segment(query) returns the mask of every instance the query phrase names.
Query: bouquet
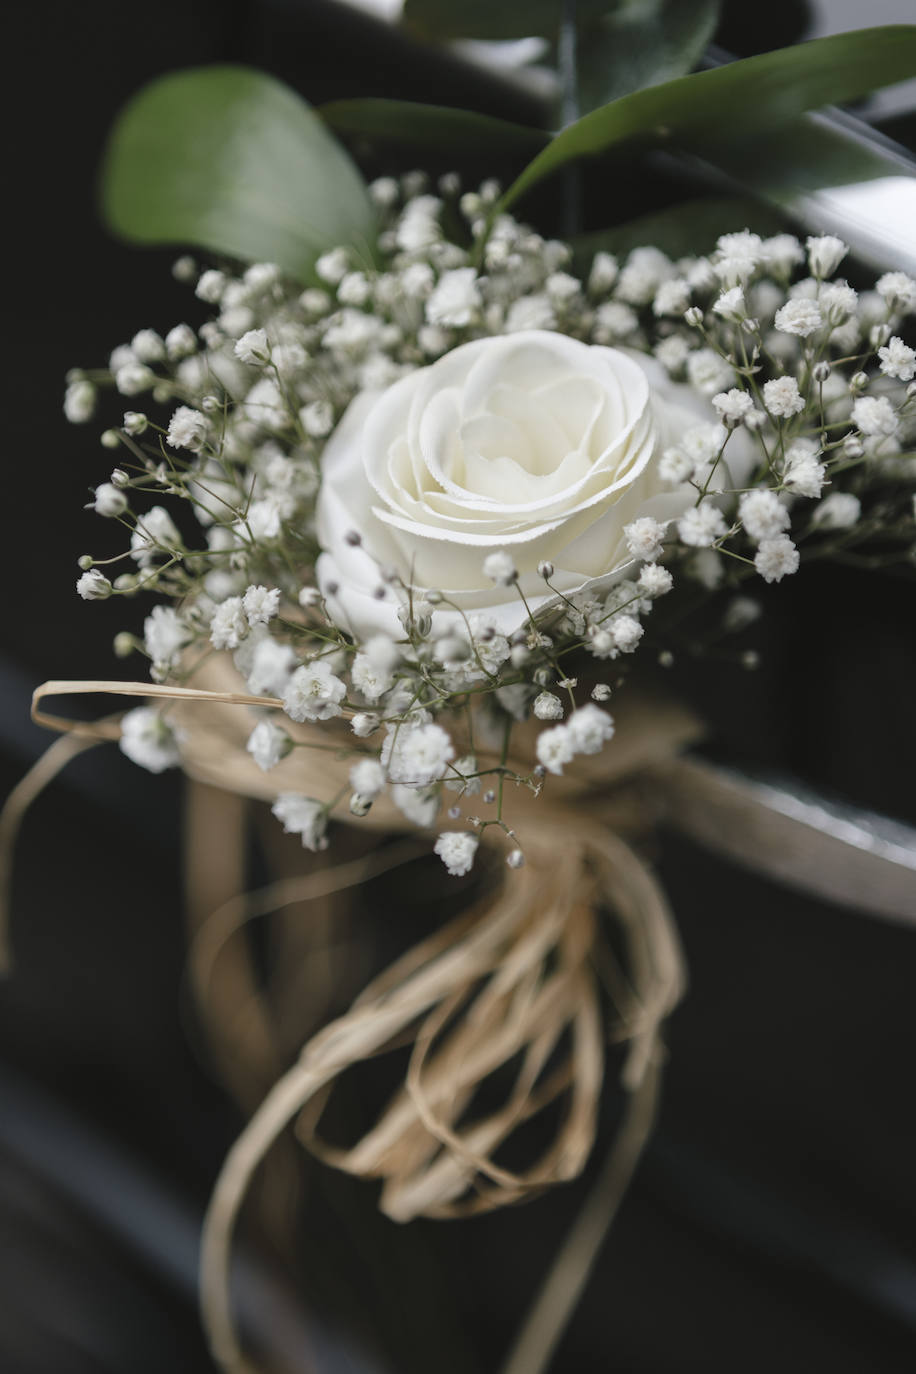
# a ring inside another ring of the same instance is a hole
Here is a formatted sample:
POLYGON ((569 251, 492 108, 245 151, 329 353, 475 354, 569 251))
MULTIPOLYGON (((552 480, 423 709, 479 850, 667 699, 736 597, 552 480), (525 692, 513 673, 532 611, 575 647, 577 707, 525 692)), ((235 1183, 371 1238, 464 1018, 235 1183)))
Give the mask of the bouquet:
MULTIPOLYGON (((340 825, 420 836, 465 891, 463 910, 378 976, 349 1011, 311 1039, 239 1138, 214 1195, 204 1242, 204 1312, 215 1355, 226 1370, 247 1368, 228 1303, 228 1254, 237 1210, 264 1151, 292 1119, 332 1164, 384 1182, 380 1205, 394 1219, 454 1216, 517 1201, 580 1172, 593 1146, 609 1036, 627 1047, 619 1071, 631 1104, 611 1160, 620 1193, 652 1123, 665 1018, 683 991, 683 965, 666 900, 637 846, 650 820, 638 783, 696 737, 701 727, 676 697, 679 664, 715 639, 720 650, 759 619, 763 588, 793 582, 813 560, 911 570, 916 552, 916 277, 890 263, 870 272, 828 222, 806 228, 756 201, 685 207, 691 247, 676 248, 668 225, 654 238, 539 233, 516 204, 541 177, 639 136, 734 166, 754 129, 748 106, 795 79, 765 118, 797 119, 805 107, 851 96, 916 69, 916 29, 865 31, 856 48, 832 39, 623 95, 574 121, 548 142, 508 189, 492 178, 467 187, 457 171, 361 177, 327 127, 404 131, 409 110, 390 101, 329 107, 323 124, 286 87, 245 69, 207 69, 163 79, 132 102, 112 137, 106 176, 111 221, 133 237, 199 245, 173 264, 188 289, 188 315, 116 346, 106 367, 69 373, 64 410, 74 424, 110 416, 101 444, 114 455, 89 505, 120 533, 114 553, 80 558, 79 597, 142 603, 114 640, 118 658, 146 660, 149 682, 45 683, 35 705, 50 694, 86 688, 147 698, 101 730, 142 768, 169 769, 269 802, 277 822, 309 851, 331 850, 340 825), (403 1084, 372 1129, 346 1151, 322 1142, 316 1129, 329 1089, 348 1067, 405 1040, 412 1048, 403 1084), (505 1147, 543 1114, 553 1125, 535 1162, 509 1167, 505 1147), (186 152, 162 117, 195 119, 186 152), (267 133, 232 143, 257 107, 267 133), (621 924, 623 949, 605 933, 608 911, 621 924), (720 124, 741 109, 743 122, 725 140, 720 124), (481 1090, 496 1080, 503 1094, 496 1107, 481 1090), (178 195, 189 167, 201 183, 178 195)), ((472 115, 426 111, 445 148, 472 115)), ((509 147, 539 135, 507 127, 490 131, 509 147)), ((383 846, 361 875, 402 859, 383 846)), ((564 204, 580 201, 582 185, 566 174, 564 204)), ((739 647, 731 657, 752 672, 756 652, 739 647)))

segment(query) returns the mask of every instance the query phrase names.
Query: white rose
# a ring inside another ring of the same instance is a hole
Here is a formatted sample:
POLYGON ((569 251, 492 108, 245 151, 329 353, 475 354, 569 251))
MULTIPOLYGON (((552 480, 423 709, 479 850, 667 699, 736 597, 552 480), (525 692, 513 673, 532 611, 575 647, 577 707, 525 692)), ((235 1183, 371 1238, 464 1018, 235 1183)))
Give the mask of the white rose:
POLYGON ((326 445, 317 511, 319 544, 318 580, 334 617, 360 640, 379 632, 402 638, 394 592, 379 599, 380 565, 396 568, 405 584, 439 590, 467 614, 483 612, 505 633, 519 627, 526 614, 516 586, 495 585, 482 572, 486 555, 505 549, 518 569, 518 583, 533 612, 555 599, 536 570, 542 559, 554 564, 553 586, 566 595, 616 576, 633 563, 623 527, 646 515, 666 524, 695 501, 693 488, 665 489, 658 471, 658 456, 701 418, 712 418, 707 406, 687 388, 673 383, 653 358, 607 347, 590 346, 555 332, 526 331, 469 342, 401 379, 384 392, 357 396, 326 445))

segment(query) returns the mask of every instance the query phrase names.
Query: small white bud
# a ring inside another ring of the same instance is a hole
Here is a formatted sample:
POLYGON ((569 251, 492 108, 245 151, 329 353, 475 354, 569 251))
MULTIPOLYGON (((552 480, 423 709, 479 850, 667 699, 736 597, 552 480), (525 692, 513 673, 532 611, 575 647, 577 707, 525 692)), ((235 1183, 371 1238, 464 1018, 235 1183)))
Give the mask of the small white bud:
POLYGON ((503 549, 490 554, 484 559, 483 566, 484 575, 495 583, 502 585, 509 585, 516 580, 518 575, 513 558, 503 549))
POLYGON ((92 568, 82 574, 75 586, 79 595, 85 600, 106 599, 112 594, 112 583, 98 569, 92 568))
POLYGON ((92 508, 100 515, 106 517, 116 517, 124 513, 127 508, 127 499, 121 490, 111 483, 103 483, 95 490, 92 508))

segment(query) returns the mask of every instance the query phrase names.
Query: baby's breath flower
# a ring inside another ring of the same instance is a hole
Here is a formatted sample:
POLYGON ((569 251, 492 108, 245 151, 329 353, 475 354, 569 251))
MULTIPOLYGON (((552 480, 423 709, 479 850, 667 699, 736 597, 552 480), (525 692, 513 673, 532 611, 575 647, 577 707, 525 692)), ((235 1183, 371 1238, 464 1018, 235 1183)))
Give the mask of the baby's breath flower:
POLYGON ((823 235, 815 237, 808 237, 806 243, 809 267, 813 276, 823 279, 831 276, 849 250, 847 245, 840 239, 832 235, 823 235))
POLYGON ((713 304, 713 311, 728 321, 738 323, 747 316, 747 308, 743 289, 739 286, 735 286, 722 293, 713 304))
POLYGON ((776 418, 789 418, 805 409, 805 400, 800 394, 796 380, 788 375, 765 382, 763 388, 763 398, 767 411, 776 418))
POLYGON ((296 669, 286 686, 282 697, 284 710, 291 719, 298 722, 326 720, 341 714, 340 703, 346 695, 345 683, 335 675, 327 662, 319 659, 296 669))
POLYGON ((486 577, 500 585, 511 585, 518 576, 514 561, 509 553, 501 550, 488 554, 483 563, 483 572, 486 577))
POLYGON ((757 570, 767 583, 779 582, 784 576, 794 573, 799 565, 799 554, 793 542, 784 533, 775 537, 762 540, 754 560, 757 570))
POLYGON ((916 312, 916 281, 903 272, 888 272, 876 281, 876 291, 889 305, 906 313, 916 312))
POLYGON ((124 513, 127 508, 127 499, 122 491, 110 483, 104 483, 95 489, 92 506, 97 514, 107 517, 116 517, 124 513))
POLYGON ((171 360, 178 361, 194 354, 197 349, 197 340, 193 330, 184 322, 173 327, 166 335, 165 342, 166 353, 171 360))
POLYGON ((271 351, 266 332, 262 329, 249 329, 236 340, 233 349, 234 354, 243 363, 254 366, 261 366, 269 360, 271 351))
POLYGON ((241 596, 230 596, 214 609, 210 622, 210 641, 215 649, 235 649, 247 635, 250 627, 241 596))
POLYGON ((392 782, 407 784, 414 787, 424 787, 442 778, 448 764, 454 758, 454 748, 447 732, 438 724, 424 723, 419 725, 407 725, 390 729, 382 749, 381 760, 392 782))
POLYGON ((178 549, 181 544, 181 537, 167 510, 161 506, 156 506, 138 518, 136 527, 131 535, 131 555, 141 567, 149 566, 157 554, 178 549))
POLYGON ((363 758, 353 765, 350 770, 349 777, 350 785, 357 795, 368 800, 374 800, 384 789, 386 781, 384 770, 378 760, 371 758, 363 758))
POLYGON ((353 686, 369 704, 375 704, 392 687, 393 679, 391 671, 377 666, 369 655, 362 653, 355 655, 351 668, 351 679, 353 686))
POLYGON ((327 807, 315 799, 296 793, 281 793, 272 807, 273 813, 281 823, 285 832, 301 835, 303 847, 315 852, 327 848, 326 828, 327 824, 327 807))
POLYGON ((704 501, 700 504, 688 510, 678 523, 678 531, 681 541, 688 546, 696 548, 707 548, 727 533, 727 524, 720 510, 711 501, 704 501))
POLYGON ((266 624, 278 613, 280 598, 280 592, 277 588, 269 589, 262 585, 250 585, 246 590, 242 599, 243 606, 249 625, 253 627, 257 625, 266 624))
POLYGON ((221 271, 211 269, 206 271, 201 275, 196 288, 196 295, 202 300, 210 304, 217 304, 221 298, 227 283, 227 276, 221 271))
POLYGON ((669 592, 673 585, 673 576, 668 569, 657 563, 646 564, 641 570, 637 582, 637 587, 642 594, 654 599, 669 592))
POLYGON ((856 400, 852 408, 852 421, 863 435, 870 436, 893 435, 899 427, 899 420, 888 398, 884 396, 879 397, 865 396, 856 400))
POLYGON ((293 741, 285 729, 266 719, 258 722, 248 739, 246 746, 247 752, 251 754, 257 766, 267 772, 274 767, 293 750, 293 741))
POLYGON ((108 598, 111 594, 113 589, 110 580, 97 569, 91 568, 80 576, 76 584, 76 588, 80 597, 86 600, 99 600, 108 598))
POLYGON ((434 851, 443 861, 449 874, 453 876, 463 876, 471 870, 478 845, 478 837, 468 832, 442 832, 434 844, 434 851))
POLYGON ((482 303, 475 267, 462 267, 444 273, 426 302, 425 309, 426 320, 430 325, 461 328, 469 325, 478 313, 482 303))
POLYGON ((164 605, 156 605, 144 621, 144 646, 153 664, 163 669, 168 668, 180 650, 191 638, 190 632, 173 607, 164 605))
POLYGON ((739 514, 745 529, 750 538, 758 542, 776 537, 790 526, 790 514, 773 491, 766 489, 758 489, 742 495, 739 504, 739 514))
POLYGON ((536 756, 540 764, 548 771, 556 775, 562 775, 564 766, 572 760, 576 752, 575 742, 567 724, 561 724, 541 732, 536 743, 536 756))
POLYGON ((710 397, 729 385, 734 379, 734 372, 731 366, 720 357, 713 349, 705 347, 692 351, 687 360, 687 373, 690 384, 702 394, 710 397))
POLYGON ((820 495, 826 476, 826 468, 818 459, 812 446, 797 444, 790 448, 787 453, 783 480, 787 488, 794 494, 804 497, 812 498, 820 495))
POLYGON ((334 286, 339 285, 349 268, 349 256, 346 249, 339 247, 326 252, 317 259, 315 266, 315 270, 320 279, 334 286))
POLYGON ((720 393, 712 396, 712 404, 721 420, 727 425, 736 425, 741 423, 754 409, 752 396, 739 388, 732 388, 727 392, 720 393))
POLYGON ((333 427, 334 419, 333 407, 327 400, 319 400, 310 403, 300 409, 299 418, 305 432, 311 437, 320 438, 328 435, 333 427))
POLYGON ((144 329, 135 334, 131 342, 131 347, 137 359, 143 363, 150 364, 164 361, 166 356, 166 348, 163 340, 156 331, 149 329, 144 329))
POLYGON ((834 492, 827 496, 814 510, 812 517, 813 522, 823 529, 846 529, 856 524, 861 514, 861 502, 854 494, 845 492, 834 492))
POLYGON ((156 774, 181 763, 181 759, 175 734, 160 712, 150 707, 139 707, 127 712, 120 720, 121 733, 119 744, 121 751, 136 764, 156 774))
POLYGON ((117 390, 124 395, 134 395, 150 389, 155 381, 155 375, 148 367, 139 362, 128 362, 117 370, 114 380, 117 390))
POLYGON ((552 692, 543 691, 535 698, 532 709, 537 719, 545 721, 562 719, 564 713, 562 701, 552 692))
POLYGON ((674 278, 661 283, 655 295, 653 302, 653 313, 658 317, 683 315, 690 303, 690 287, 687 281, 681 278, 674 278))
POLYGON ((619 271, 617 259, 611 254, 604 251, 600 251, 595 254, 590 270, 587 283, 587 289, 590 295, 600 295, 610 290, 616 281, 619 271))
POLYGON ((203 448, 209 429, 209 423, 206 416, 194 408, 182 405, 172 415, 167 432, 167 441, 175 449, 185 448, 197 453, 203 448))
POLYGON ((95 411, 97 399, 97 391, 93 384, 85 380, 80 380, 72 383, 66 389, 64 401, 64 412, 67 420, 71 423, 85 423, 91 419, 95 411))
POLYGON ((879 348, 878 353, 880 370, 886 376, 907 382, 911 381, 916 375, 916 351, 904 344, 903 340, 894 335, 886 346, 879 348))
POLYGON ((822 327, 823 323, 820 309, 816 301, 802 297, 798 297, 790 300, 776 312, 774 322, 776 330, 801 337, 806 337, 822 327))
POLYGON ((649 562, 654 562, 659 558, 663 550, 663 543, 666 528, 653 518, 646 515, 624 526, 624 534, 629 552, 633 557, 649 562))
POLYGON ((565 725, 575 752, 590 755, 600 752, 604 744, 614 736, 615 728, 612 717, 595 704, 588 703, 572 713, 565 725))
POLYGON ((619 614, 610 622, 609 629, 613 637, 615 646, 620 652, 629 653, 634 651, 644 633, 644 628, 638 619, 634 616, 626 614, 619 614))

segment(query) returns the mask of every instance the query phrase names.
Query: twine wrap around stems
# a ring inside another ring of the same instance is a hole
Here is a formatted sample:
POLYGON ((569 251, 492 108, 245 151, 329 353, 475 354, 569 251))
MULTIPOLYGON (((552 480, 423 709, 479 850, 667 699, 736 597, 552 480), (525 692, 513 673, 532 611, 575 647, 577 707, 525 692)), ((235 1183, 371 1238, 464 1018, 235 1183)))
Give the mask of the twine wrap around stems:
MULTIPOLYGON (((684 990, 684 963, 664 896, 647 867, 617 830, 638 833, 647 826, 625 784, 642 769, 675 753, 698 734, 695 720, 677 708, 637 700, 611 749, 555 780, 538 799, 522 786, 512 790, 512 821, 523 831, 526 865, 502 877, 474 907, 412 948, 367 986, 347 1012, 309 1038, 297 1061, 275 1084, 226 1158, 208 1210, 202 1242, 202 1314, 215 1357, 227 1374, 255 1370, 243 1351, 232 1314, 229 1280, 232 1235, 251 1178, 273 1143, 293 1121, 303 1142, 328 1163, 360 1177, 382 1179, 380 1206, 392 1219, 459 1216, 517 1202, 581 1173, 592 1148, 603 1078, 605 1033, 628 1046, 620 1078, 632 1104, 604 1172, 603 1210, 614 1210, 649 1130, 660 1062, 662 1023, 684 990), (378 1120, 350 1149, 329 1145, 318 1136, 319 1119, 335 1082, 346 1070, 394 1046, 411 1046, 404 1082, 378 1120), (516 1173, 496 1158, 520 1127, 546 1109, 553 1109, 549 1142, 536 1162, 516 1173), (620 922, 627 948, 626 969, 619 965, 599 932, 604 911, 620 922), (508 1085, 501 1106, 480 1108, 477 1091, 487 1079, 508 1085), (601 967, 612 991, 613 1015, 605 1021, 597 971, 601 967)), ((248 796, 271 799, 282 789, 337 792, 350 767, 344 752, 353 741, 324 726, 289 726, 300 748, 265 776, 244 749, 250 724, 238 706, 274 709, 281 703, 234 690, 238 680, 227 658, 208 659, 193 688, 110 682, 49 683, 35 693, 33 718, 86 740, 116 737, 118 725, 109 719, 95 726, 47 715, 39 709, 43 696, 96 691, 161 699, 178 729, 183 768, 192 778, 248 796)), ((557 1298, 557 1275, 544 1286, 551 1303, 522 1332, 507 1370, 535 1374, 546 1365, 597 1249, 599 1234, 592 1226, 576 1242, 573 1257, 562 1251, 557 1270, 576 1275, 566 1301, 557 1298)), ((370 812, 369 827, 387 831, 409 828, 386 797, 370 812)), ((530 756, 531 726, 520 731, 530 756)), ((358 863, 346 882, 360 881, 358 863)))

